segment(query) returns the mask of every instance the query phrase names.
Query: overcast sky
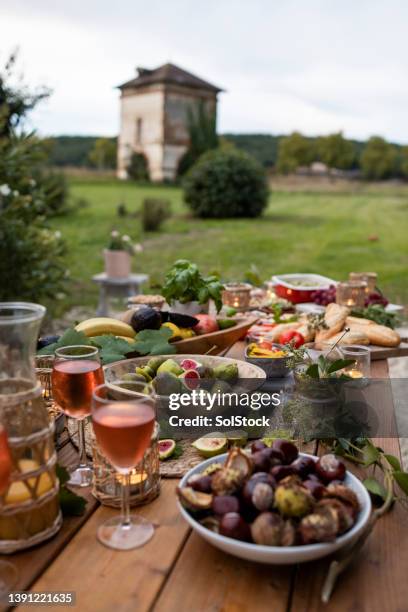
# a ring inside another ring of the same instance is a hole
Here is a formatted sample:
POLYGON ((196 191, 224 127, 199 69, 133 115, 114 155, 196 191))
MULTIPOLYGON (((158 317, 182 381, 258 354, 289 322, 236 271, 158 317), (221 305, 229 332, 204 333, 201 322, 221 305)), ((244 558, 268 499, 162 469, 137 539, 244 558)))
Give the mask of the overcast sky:
POLYGON ((349 137, 364 139, 373 134, 380 134, 393 141, 408 143, 408 0, 207 0, 203 3, 187 0, 0 0, 0 64, 16 45, 20 46, 20 65, 29 84, 47 84, 53 91, 53 95, 32 118, 42 134, 94 134, 115 135, 118 130, 119 107, 116 86, 132 77, 136 66, 154 67, 170 61, 224 88, 226 92, 220 95, 218 126, 220 132, 241 132, 288 133, 296 129, 310 135, 342 130, 349 137))

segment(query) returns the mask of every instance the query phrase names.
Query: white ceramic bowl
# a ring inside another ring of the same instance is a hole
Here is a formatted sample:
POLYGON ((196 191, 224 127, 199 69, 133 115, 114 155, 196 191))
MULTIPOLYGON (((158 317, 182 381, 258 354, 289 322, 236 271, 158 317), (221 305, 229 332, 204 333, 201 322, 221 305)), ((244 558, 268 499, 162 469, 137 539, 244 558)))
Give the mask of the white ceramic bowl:
MULTIPOLYGON (((220 535, 213 532, 203 526, 178 503, 181 514, 192 528, 196 532, 211 544, 225 552, 243 559, 267 564, 284 565, 312 561, 329 555, 356 540, 368 522, 371 511, 371 501, 368 493, 364 486, 357 478, 347 471, 345 480, 345 484, 355 492, 360 502, 361 510, 354 526, 346 534, 339 536, 333 543, 321 543, 308 545, 287 547, 279 547, 259 545, 245 542, 220 535)), ((187 486, 188 479, 194 474, 201 472, 211 463, 218 462, 224 463, 227 453, 206 460, 189 471, 181 480, 180 487, 187 486)), ((311 456, 301 452, 300 456, 311 456)))

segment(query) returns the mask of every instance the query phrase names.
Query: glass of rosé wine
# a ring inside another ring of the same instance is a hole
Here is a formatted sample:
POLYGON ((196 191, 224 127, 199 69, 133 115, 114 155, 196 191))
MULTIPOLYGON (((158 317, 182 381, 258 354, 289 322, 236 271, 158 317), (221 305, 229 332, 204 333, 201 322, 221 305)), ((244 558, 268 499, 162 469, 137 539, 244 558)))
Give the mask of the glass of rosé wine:
POLYGON ((142 546, 153 536, 154 530, 153 525, 141 516, 130 514, 129 492, 130 486, 130 472, 142 459, 150 444, 155 424, 155 402, 152 392, 145 383, 124 381, 118 381, 113 384, 103 384, 95 389, 92 404, 92 422, 98 446, 109 462, 122 477, 122 510, 121 515, 108 520, 98 527, 97 536, 99 541, 109 547, 119 550, 128 550, 142 546))
POLYGON ((104 376, 99 357, 99 352, 97 348, 84 345, 75 345, 60 348, 55 351, 55 358, 51 377, 52 383, 52 393, 55 402, 62 412, 78 421, 78 432, 79 464, 69 467, 70 479, 68 483, 72 486, 86 487, 91 485, 93 474, 92 466, 87 460, 85 444, 85 420, 91 413, 92 394, 95 388, 104 382, 104 376))
MULTIPOLYGON (((6 432, 5 428, 0 423, 0 514, 4 499, 7 493, 10 482, 12 469, 13 465, 6 432)), ((4 598, 14 587, 17 581, 18 575, 17 571, 14 565, 7 561, 0 560, 0 600, 4 598)))

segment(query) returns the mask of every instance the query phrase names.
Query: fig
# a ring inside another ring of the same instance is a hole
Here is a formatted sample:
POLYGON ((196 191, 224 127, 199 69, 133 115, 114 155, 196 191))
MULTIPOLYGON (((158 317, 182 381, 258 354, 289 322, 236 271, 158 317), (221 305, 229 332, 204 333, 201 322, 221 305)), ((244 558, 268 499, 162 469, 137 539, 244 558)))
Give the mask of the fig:
POLYGON ((261 512, 251 525, 251 533, 253 541, 257 544, 271 546, 280 546, 281 544, 282 535, 284 524, 284 520, 277 514, 270 512, 261 512))
POLYGON ((267 448, 267 445, 261 440, 255 440, 251 445, 251 452, 254 453, 263 450, 267 448))
POLYGON ((211 476, 207 475, 199 474, 195 474, 188 479, 187 485, 192 488, 196 491, 199 491, 205 493, 211 493, 212 490, 211 486, 212 480, 211 476))
POLYGON ((230 450, 227 458, 225 463, 225 467, 234 469, 239 471, 244 479, 248 478, 251 475, 253 466, 251 459, 248 456, 243 450, 237 447, 235 447, 230 450))
POLYGON ((175 393, 177 394, 180 393, 182 388, 180 379, 174 374, 170 372, 162 372, 157 374, 152 383, 152 385, 157 395, 162 396, 169 396, 175 393))
POLYGON ((344 464, 336 455, 332 454, 326 454, 319 458, 315 465, 316 471, 318 475, 323 481, 327 483, 333 480, 344 480, 346 470, 344 464))
POLYGON ((239 501, 237 497, 229 495, 219 495, 214 497, 212 505, 212 509, 216 515, 223 515, 231 512, 238 513, 240 508, 239 507, 239 501))
POLYGON ((320 482, 317 480, 311 479, 307 479, 309 480, 306 480, 302 483, 305 488, 312 494, 315 499, 320 499, 323 497, 324 493, 326 490, 325 486, 320 482))
POLYGON ((231 495, 237 492, 241 487, 243 483, 244 479, 240 471, 236 470, 232 468, 224 468, 218 471, 213 475, 212 480, 212 491, 217 495, 231 495))
POLYGON ((158 368, 160 367, 160 365, 166 361, 166 357, 151 357, 147 363, 147 366, 152 369, 154 373, 156 373, 158 368))
POLYGON ((319 501, 316 507, 317 512, 322 508, 330 508, 337 514, 338 524, 338 534, 344 533, 350 529, 353 526, 354 522, 353 510, 351 506, 347 506, 336 498, 326 498, 319 501))
POLYGON ((298 450, 296 446, 291 442, 287 440, 283 439, 276 439, 273 443, 272 448, 276 450, 281 452, 283 457, 283 461, 285 464, 289 464, 293 462, 298 456, 298 450))
POLYGON ((215 533, 219 533, 219 528, 220 522, 219 518, 212 516, 207 516, 209 517, 204 517, 200 522, 201 526, 202 525, 211 531, 215 533))
POLYGON ((305 456, 301 456, 291 463, 291 466, 293 470, 293 473, 298 475, 303 479, 311 473, 315 471, 315 462, 313 458, 305 456))
POLYGON ((355 518, 360 510, 360 504, 357 496, 353 490, 349 487, 343 484, 337 484, 331 483, 327 486, 324 497, 335 498, 348 505, 352 508, 354 516, 355 518))
POLYGON ((281 542, 281 546, 291 546, 295 544, 296 538, 296 530, 292 522, 289 519, 285 521, 284 526, 282 531, 281 542))
POLYGON ((209 476, 210 476, 223 469, 223 465, 221 463, 215 462, 210 464, 203 470, 202 475, 209 476))
POLYGON ((279 511, 283 516, 294 517, 301 517, 310 512, 313 506, 313 497, 306 489, 295 483, 288 483, 284 484, 280 483, 275 491, 275 505, 279 511))
POLYGON ((200 388, 200 376, 196 369, 190 369, 183 372, 179 377, 182 381, 185 387, 190 390, 194 390, 200 388))
POLYGON ((227 449, 228 443, 226 436, 222 433, 214 433, 206 435, 192 443, 192 446, 204 457, 212 457, 224 452, 227 449))
POLYGON ((188 358, 184 358, 180 363, 180 367, 184 369, 185 370, 189 370, 193 369, 196 370, 200 367, 201 364, 193 359, 188 358))
POLYGON ((268 457, 270 462, 270 467, 282 464, 284 458, 281 452, 275 449, 271 448, 267 448, 262 450, 264 456, 268 457))
POLYGON ((252 504, 256 509, 262 512, 268 510, 272 505, 274 497, 274 493, 272 488, 269 483, 263 482, 255 481, 255 485, 251 496, 252 504))
POLYGON ((192 511, 196 511, 207 510, 211 508, 213 499, 213 495, 196 491, 192 487, 186 486, 188 487, 178 488, 177 490, 177 494, 180 501, 183 506, 187 509, 192 511))
POLYGON ((225 381, 232 384, 236 382, 239 374, 238 367, 236 363, 226 365, 222 364, 214 368, 214 375, 216 379, 220 380, 225 381))
POLYGON ((239 514, 235 512, 231 512, 222 516, 220 522, 219 533, 224 536, 244 541, 251 541, 251 532, 249 526, 239 514))
POLYGON ((275 479, 277 481, 279 481, 291 475, 293 475, 293 470, 292 466, 288 465, 278 465, 271 468, 270 473, 275 479))
POLYGON ((165 460, 171 457, 172 453, 173 454, 176 447, 176 443, 174 440, 170 439, 161 439, 163 440, 159 440, 158 445, 159 457, 161 460, 165 460))
POLYGON ((160 366, 158 367, 157 372, 159 374, 163 372, 169 372, 173 375, 178 376, 183 373, 183 369, 180 366, 175 360, 171 359, 166 359, 166 360, 162 362, 160 366))
POLYGON ((242 430, 236 430, 232 431, 226 432, 226 436, 228 441, 229 446, 234 446, 243 447, 246 445, 248 438, 248 434, 246 431, 242 430))
POLYGON ((298 530, 303 544, 308 544, 322 542, 329 542, 334 541, 338 532, 339 526, 337 513, 333 509, 326 507, 328 508, 322 508, 302 518, 298 530))

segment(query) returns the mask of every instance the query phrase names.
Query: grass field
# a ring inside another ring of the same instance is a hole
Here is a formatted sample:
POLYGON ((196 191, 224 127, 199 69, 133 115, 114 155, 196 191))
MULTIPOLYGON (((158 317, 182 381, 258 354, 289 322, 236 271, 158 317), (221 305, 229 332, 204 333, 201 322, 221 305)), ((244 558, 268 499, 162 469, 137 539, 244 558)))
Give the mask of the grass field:
POLYGON ((96 303, 97 290, 90 280, 91 275, 103 270, 101 251, 107 243, 109 232, 114 228, 127 233, 134 239, 143 243, 144 251, 134 258, 133 271, 148 273, 154 281, 161 281, 165 272, 177 258, 188 258, 200 265, 206 273, 217 269, 224 280, 242 279, 252 263, 256 265, 265 279, 275 273, 294 272, 318 272, 337 279, 346 279, 349 271, 375 271, 379 273, 380 286, 390 299, 403 303, 408 303, 408 191, 399 187, 376 191, 371 187, 350 191, 273 191, 266 214, 258 220, 200 220, 191 218, 182 201, 182 193, 179 188, 166 186, 140 186, 111 179, 103 180, 72 178, 71 193, 73 197, 86 199, 89 205, 70 214, 53 220, 53 227, 61 231, 68 245, 67 265, 71 273, 72 281, 66 305, 92 305, 96 303), (172 202, 173 216, 165 224, 160 233, 142 235, 137 214, 144 197, 166 197, 172 202), (124 203, 132 216, 121 218, 115 213, 118 203, 124 203), (378 241, 369 241, 368 236, 378 236, 378 241))

